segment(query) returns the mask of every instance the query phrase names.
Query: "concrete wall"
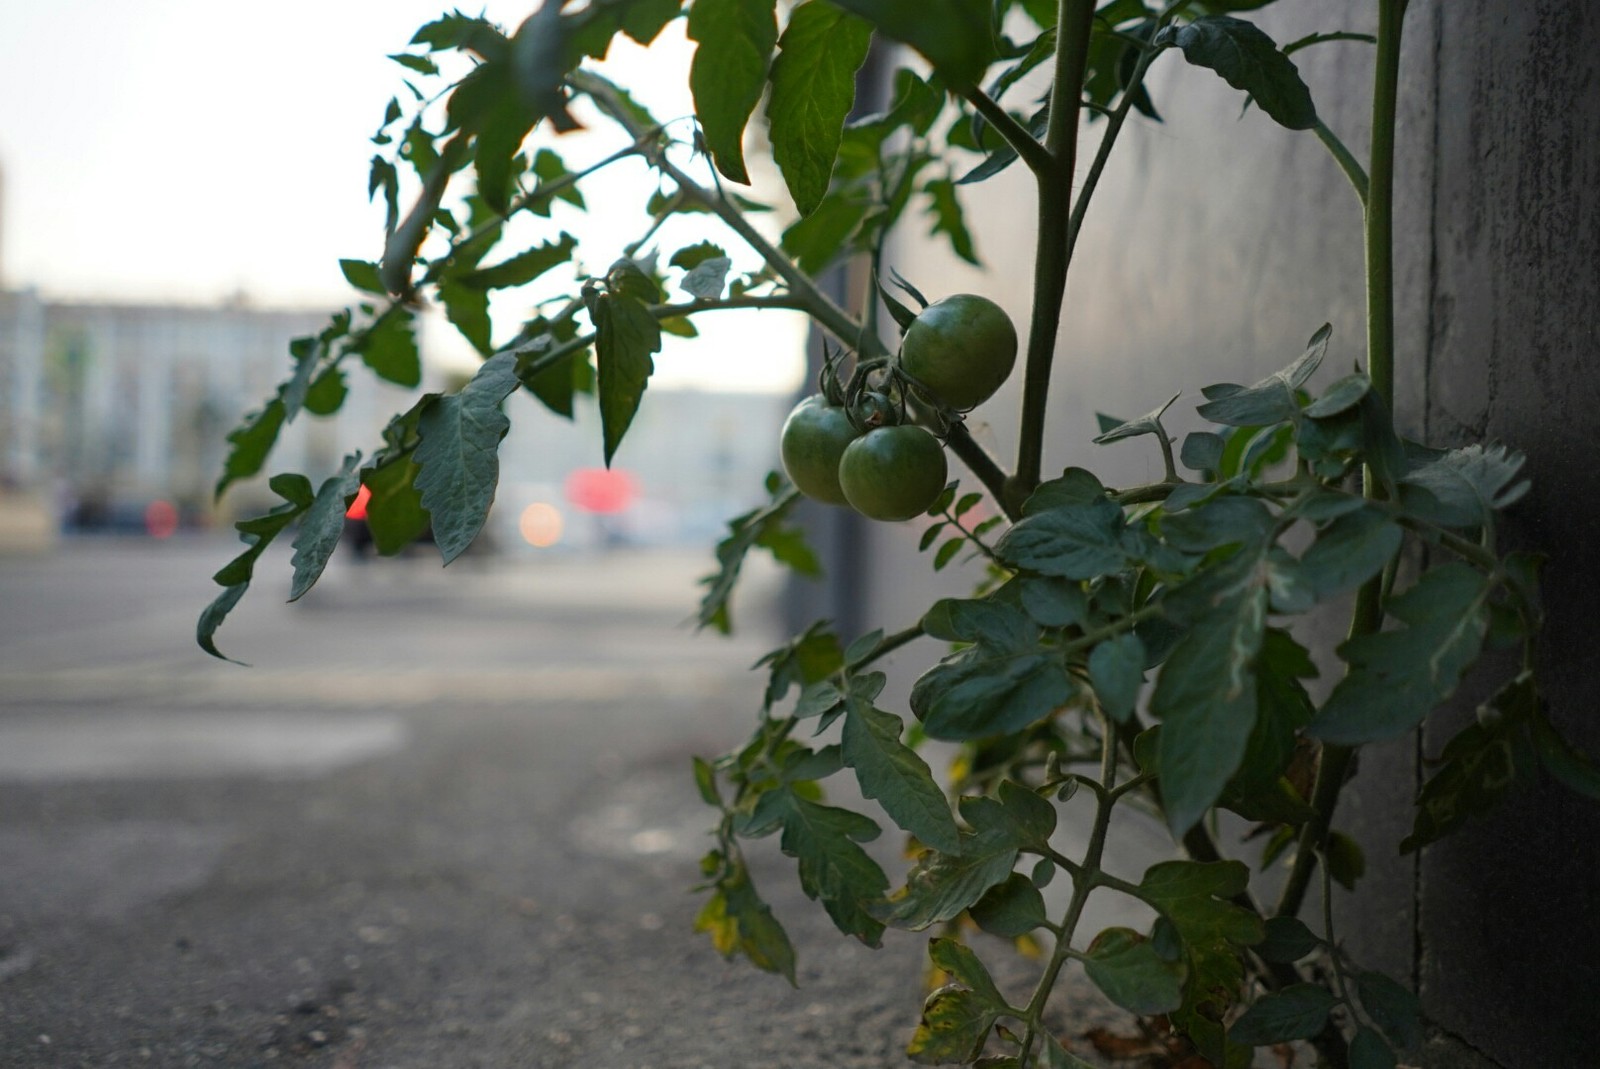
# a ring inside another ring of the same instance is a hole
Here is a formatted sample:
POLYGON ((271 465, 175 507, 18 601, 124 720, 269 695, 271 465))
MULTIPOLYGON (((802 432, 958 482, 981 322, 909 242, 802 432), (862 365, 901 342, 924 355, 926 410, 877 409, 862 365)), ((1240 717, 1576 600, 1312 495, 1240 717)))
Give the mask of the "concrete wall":
MULTIPOLYGON (((1594 545, 1600 473, 1591 460, 1600 424, 1600 328, 1600 7, 1589 0, 1414 0, 1406 25, 1397 203, 1400 429, 1442 444, 1496 437, 1528 452, 1535 491, 1510 518, 1509 541, 1549 551, 1549 634, 1544 667, 1557 726, 1590 752, 1600 752, 1599 685, 1590 667, 1598 616, 1588 608, 1600 582, 1594 545)), ((1184 389, 1174 412, 1191 412, 1203 384, 1250 381, 1288 362, 1322 322, 1335 328, 1323 382, 1363 359, 1362 242, 1358 204, 1315 137, 1281 130, 1254 109, 1240 117, 1241 95, 1170 55, 1155 70, 1155 97, 1167 123, 1132 122, 1105 178, 1077 255, 1055 381, 1046 473, 1084 463, 1115 486, 1159 475, 1159 459, 1143 440, 1093 447, 1095 410, 1134 417, 1184 389)), ((1418 857, 1396 854, 1425 765, 1467 711, 1452 711, 1424 737, 1367 749, 1356 788, 1335 823, 1356 832, 1367 848, 1368 874, 1356 894, 1337 903, 1350 948, 1362 960, 1419 986, 1427 1012, 1441 1028, 1423 1061, 1440 1066, 1472 1065, 1473 1052, 1509 1068, 1595 1064, 1587 1003, 1600 988, 1599 807, 1544 784, 1418 857)), ((991 295, 1026 322, 1033 196, 1025 176, 1010 172, 967 198, 988 275, 948 266, 949 254, 914 239, 898 246, 891 262, 932 295, 967 289, 991 295)), ((962 593, 971 576, 935 576, 915 552, 916 530, 870 525, 862 555, 872 624, 901 627, 937 592, 962 593)), ((1364 158, 1371 47, 1333 43, 1296 55, 1324 118, 1364 158)), ((1372 30, 1372 5, 1328 0, 1284 0, 1256 18, 1281 43, 1315 31, 1372 30)), ((1011 465, 1018 394, 1016 382, 973 416, 976 434, 1011 465)), ((911 647, 896 668, 898 694, 934 654, 911 647)))

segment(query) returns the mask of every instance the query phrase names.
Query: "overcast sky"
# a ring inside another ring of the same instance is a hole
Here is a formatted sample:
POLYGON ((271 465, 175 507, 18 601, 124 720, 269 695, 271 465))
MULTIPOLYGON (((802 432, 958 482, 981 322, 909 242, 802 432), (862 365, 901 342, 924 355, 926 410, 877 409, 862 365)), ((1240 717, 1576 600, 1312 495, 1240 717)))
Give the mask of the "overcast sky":
MULTIPOLYGON (((220 4, 209 0, 0 0, 0 167, 5 175, 0 213, 0 287, 35 287, 48 297, 212 303, 242 290, 256 304, 336 308, 350 297, 336 263, 341 256, 376 260, 382 244, 382 213, 365 198, 372 135, 404 72, 385 55, 403 50, 415 29, 451 6, 447 0, 277 0, 269 5, 220 4)), ((659 361, 666 378, 782 389, 795 382, 796 364, 789 340, 755 360, 748 348, 751 324, 730 312, 703 321, 710 333, 700 346, 659 361)), ((642 87, 664 117, 690 111, 681 71, 688 53, 682 48, 651 66, 628 54, 617 70, 636 79, 653 66, 667 76, 642 87)), ((488 17, 513 29, 534 2, 486 4, 488 17)), ((561 145, 570 160, 603 154, 561 145)))

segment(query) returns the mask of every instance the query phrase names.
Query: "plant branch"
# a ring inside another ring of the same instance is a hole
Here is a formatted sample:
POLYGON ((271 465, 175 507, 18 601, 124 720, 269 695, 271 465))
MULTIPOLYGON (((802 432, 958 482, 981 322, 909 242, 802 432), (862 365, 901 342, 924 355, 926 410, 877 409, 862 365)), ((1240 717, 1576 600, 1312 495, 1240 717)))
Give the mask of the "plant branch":
POLYGON ((964 422, 957 419, 950 424, 945 437, 946 444, 979 480, 994 499, 1008 519, 1014 522, 1020 514, 1020 505, 1014 512, 1007 500, 1005 489, 1008 475, 998 463, 971 435, 964 422))
POLYGON ((961 94, 1016 153, 1026 166, 1036 175, 1048 172, 1054 165, 1054 157, 1025 127, 978 86, 974 85, 961 94))
POLYGON ((1038 225, 1036 239, 1033 298, 1026 355, 1016 474, 1008 481, 1004 507, 1019 512, 1022 503, 1040 480, 1048 391, 1069 262, 1068 246, 1071 190, 1075 168, 1080 110, 1078 102, 1083 82, 1094 15, 1094 0, 1060 0, 1057 27, 1057 47, 1045 145, 1053 164, 1036 173, 1038 225))
POLYGON ((1320 118, 1314 128, 1316 135, 1332 155, 1351 184, 1365 212, 1369 196, 1369 180, 1365 171, 1348 148, 1320 118))
POLYGON ((1078 239, 1088 208, 1115 143, 1132 108, 1135 97, 1142 87, 1144 77, 1155 57, 1164 47, 1140 43, 1145 49, 1141 56, 1117 106, 1108 116, 1108 123, 1079 193, 1070 217, 1067 242, 1069 262, 1078 239))
MULTIPOLYGON (((1365 207, 1368 367, 1374 390, 1392 417, 1394 405, 1394 340, 1392 215, 1394 146, 1402 25, 1408 0, 1378 0, 1378 31, 1373 95, 1369 184, 1365 207)), ((1341 790, 1349 774, 1355 753, 1353 748, 1324 743, 1311 801, 1315 813, 1302 827, 1289 877, 1278 900, 1276 915, 1294 917, 1300 910, 1320 850, 1324 849, 1341 790)), ((1368 581, 1358 590, 1349 631, 1350 636, 1377 633, 1384 617, 1381 575, 1368 581)), ((1383 487, 1368 468, 1363 491, 1367 498, 1380 498, 1383 487)))

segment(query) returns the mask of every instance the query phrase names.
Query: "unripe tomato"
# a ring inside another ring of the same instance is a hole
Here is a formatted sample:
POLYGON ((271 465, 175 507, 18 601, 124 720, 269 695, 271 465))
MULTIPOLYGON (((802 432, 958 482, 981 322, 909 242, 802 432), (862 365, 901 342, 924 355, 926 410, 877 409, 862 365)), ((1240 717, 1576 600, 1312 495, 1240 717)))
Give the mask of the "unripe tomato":
POLYGON ((910 424, 876 428, 847 445, 839 464, 838 479, 848 503, 859 512, 873 519, 887 521, 907 520, 925 512, 941 494, 947 481, 948 469, 942 446, 936 438, 924 428, 910 424))
POLYGON ((780 454, 784 468, 793 484, 807 497, 830 504, 843 505, 847 503, 839 481, 840 461, 845 448, 861 434, 851 423, 843 408, 831 406, 821 393, 803 399, 791 412, 782 428, 780 439, 780 454))
POLYGON ((1004 383, 1015 365, 1018 346, 1017 332, 1004 310, 987 298, 971 294, 956 294, 934 302, 918 314, 902 339, 898 360, 902 370, 946 406, 964 411, 987 400, 1004 383))

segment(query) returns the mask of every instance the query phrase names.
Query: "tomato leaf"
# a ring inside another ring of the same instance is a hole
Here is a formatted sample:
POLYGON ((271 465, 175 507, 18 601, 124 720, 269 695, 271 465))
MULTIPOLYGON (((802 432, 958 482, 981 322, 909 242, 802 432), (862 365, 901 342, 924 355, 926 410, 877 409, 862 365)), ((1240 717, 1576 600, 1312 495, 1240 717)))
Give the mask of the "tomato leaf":
POLYGON ((294 552, 291 562, 293 576, 289 602, 297 600, 314 585, 337 547, 344 528, 346 507, 360 486, 359 467, 360 453, 348 456, 337 474, 325 480, 300 522, 300 527, 293 542, 294 552))
POLYGON ((1312 736, 1345 746, 1393 738, 1411 729, 1453 692, 1462 673, 1476 659, 1488 628, 1490 580, 1465 564, 1450 564, 1427 571, 1415 585, 1388 603, 1389 614, 1407 626, 1349 639, 1338 648, 1349 669, 1307 729, 1312 736))
POLYGON ((1245 550, 1187 583, 1180 601, 1205 607, 1168 655, 1151 698, 1151 710, 1162 722, 1159 746, 1160 781, 1166 817, 1175 835, 1180 836, 1196 823, 1217 799, 1240 763, 1259 712, 1255 662, 1263 641, 1269 600, 1268 582, 1261 566, 1266 557, 1264 545, 1254 550, 1245 550))
POLYGON ((1272 38, 1252 24, 1229 16, 1216 15, 1201 17, 1173 31, 1165 43, 1177 44, 1190 64, 1213 70, 1234 88, 1244 90, 1267 115, 1289 129, 1301 130, 1314 128, 1318 120, 1312 99, 1294 64, 1276 45, 1272 38))
POLYGON ((749 184, 742 144, 745 127, 764 90, 773 50, 778 38, 774 0, 697 0, 689 12, 687 36, 698 43, 690 70, 689 83, 706 146, 718 171, 734 182, 749 184))
POLYGON ((285 474, 272 477, 268 486, 285 501, 265 514, 240 521, 234 525, 247 549, 214 574, 213 581, 225 589, 202 612, 197 623, 196 642, 209 654, 220 659, 229 660, 215 645, 215 633, 248 589, 253 577, 255 563, 273 539, 313 504, 314 496, 309 480, 299 474, 285 474))
POLYGON ((353 342, 352 351, 359 353, 364 363, 382 380, 413 389, 421 383, 421 364, 412 325, 414 317, 409 310, 400 309, 377 320, 353 342))
POLYGON ((767 106, 773 157, 802 216, 811 215, 826 195, 842 135, 843 126, 855 97, 855 73, 865 60, 871 37, 871 24, 824 0, 809 0, 795 9, 779 40, 779 52, 771 71, 771 90, 767 106))
POLYGON ((870 914, 869 907, 880 900, 889 883, 879 865, 857 844, 875 839, 881 831, 876 823, 861 814, 813 802, 786 786, 767 791, 758 801, 745 833, 757 837, 781 828, 780 850, 797 859, 802 890, 812 900, 820 900, 840 931, 870 946, 879 946, 884 925, 870 914))
POLYGON ((218 499, 233 482, 253 476, 259 472, 276 441, 285 420, 285 406, 280 395, 249 416, 226 437, 232 447, 225 461, 222 474, 215 487, 214 494, 218 499))
POLYGON ((919 1023, 905 1051, 912 1062, 922 1064, 971 1063, 980 1056, 990 1030, 999 1018, 1002 1009, 973 991, 950 985, 936 991, 925 1001, 919 1023))
POLYGON ((898 717, 877 708, 869 701, 852 696, 846 703, 842 741, 844 763, 855 770, 864 796, 877 801, 898 825, 935 849, 953 853, 961 846, 948 800, 933 779, 927 763, 901 741, 902 722, 898 717))
MULTIPOLYGON (((1091 579, 1120 570, 1128 561, 1120 536, 1124 523, 1121 508, 1101 496, 1086 504, 1071 502, 1030 512, 995 543, 996 553, 1009 563, 1036 574, 1075 580, 1091 579)), ((1037 497, 1051 484, 1044 484, 1033 496, 1037 497)))
POLYGON ((795 953, 786 932, 772 914, 771 908, 757 893, 742 858, 734 857, 728 871, 717 881, 713 895, 701 909, 695 920, 695 930, 706 932, 717 950, 726 958, 741 952, 758 968, 783 975, 795 985, 795 953))
POLYGON ((978 82, 995 56, 989 0, 835 0, 839 5, 869 20, 887 36, 910 45, 925 57, 951 87, 961 88, 978 82))
POLYGON ((1238 1043, 1256 1046, 1311 1038, 1321 1031, 1338 1000, 1323 987, 1312 984, 1294 984, 1264 995, 1249 1008, 1228 1030, 1229 1039, 1238 1043))
POLYGON ((641 301, 626 293, 608 293, 595 297, 590 308, 595 325, 599 400, 603 431, 605 464, 609 466, 636 412, 654 367, 651 356, 661 348, 661 327, 641 301))
POLYGON ((1130 1011, 1144 1016, 1165 1013, 1179 1008, 1183 1001, 1182 987, 1186 969, 1182 962, 1165 960, 1159 956, 1151 942, 1137 932, 1127 928, 1113 927, 1100 932, 1091 943, 1083 960, 1086 974, 1111 1001, 1130 1011))
POLYGON ((515 354, 505 353, 485 361, 460 393, 442 396, 420 414, 414 459, 421 469, 413 482, 423 505, 432 518, 434 537, 446 565, 452 561, 476 538, 486 519, 499 480, 498 448, 510 425, 500 406, 517 385, 515 354))
POLYGON ((956 741, 1018 731, 1054 711, 1074 693, 1075 686, 1062 660, 1039 647, 1039 627, 1018 609, 998 603, 966 603, 982 605, 982 617, 968 633, 973 645, 946 658, 915 681, 909 701, 929 737, 956 741))

